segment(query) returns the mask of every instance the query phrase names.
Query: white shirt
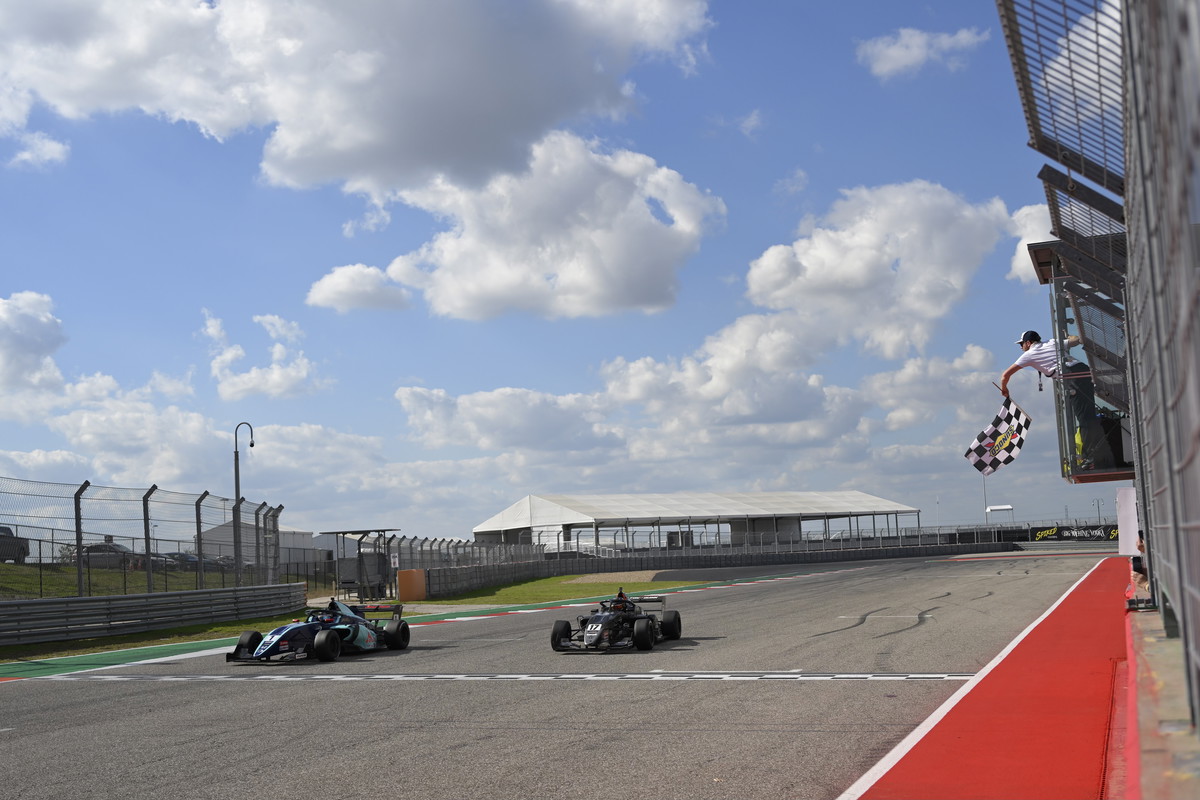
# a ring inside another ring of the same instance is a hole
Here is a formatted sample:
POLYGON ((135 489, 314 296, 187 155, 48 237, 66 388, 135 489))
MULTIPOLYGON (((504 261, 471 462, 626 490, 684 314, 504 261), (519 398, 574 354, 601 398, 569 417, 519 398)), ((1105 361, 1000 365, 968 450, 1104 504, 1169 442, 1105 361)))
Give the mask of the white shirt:
MULTIPOLYGON (((1053 377, 1058 367, 1060 347, 1064 352, 1068 346, 1065 340, 1053 340, 1034 344, 1013 363, 1018 367, 1032 366, 1047 377, 1053 377)), ((1073 366, 1077 361, 1068 355, 1064 359, 1064 368, 1073 366)))

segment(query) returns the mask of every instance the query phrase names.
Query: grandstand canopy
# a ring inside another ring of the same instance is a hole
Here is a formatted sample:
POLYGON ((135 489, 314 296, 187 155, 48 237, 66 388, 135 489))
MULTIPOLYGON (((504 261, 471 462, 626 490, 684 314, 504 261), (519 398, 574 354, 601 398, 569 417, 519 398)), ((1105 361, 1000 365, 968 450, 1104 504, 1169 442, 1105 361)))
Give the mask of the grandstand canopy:
POLYGON ((822 492, 727 493, 694 492, 670 494, 552 495, 530 495, 473 528, 477 538, 488 538, 505 532, 543 528, 607 528, 625 526, 708 524, 750 520, 783 518, 800 520, 907 515, 920 515, 917 509, 857 491, 826 491, 822 492))

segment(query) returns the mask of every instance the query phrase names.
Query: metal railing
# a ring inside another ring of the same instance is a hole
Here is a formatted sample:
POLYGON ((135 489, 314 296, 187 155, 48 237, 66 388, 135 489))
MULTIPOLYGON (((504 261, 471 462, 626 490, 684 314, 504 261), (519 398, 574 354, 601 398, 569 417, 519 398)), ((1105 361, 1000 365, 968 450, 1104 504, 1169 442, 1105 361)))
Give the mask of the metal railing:
POLYGON ((92 638, 150 631, 189 625, 276 616, 296 611, 305 606, 305 584, 274 585, 211 590, 81 598, 40 599, 0 602, 0 645, 26 644, 92 638))

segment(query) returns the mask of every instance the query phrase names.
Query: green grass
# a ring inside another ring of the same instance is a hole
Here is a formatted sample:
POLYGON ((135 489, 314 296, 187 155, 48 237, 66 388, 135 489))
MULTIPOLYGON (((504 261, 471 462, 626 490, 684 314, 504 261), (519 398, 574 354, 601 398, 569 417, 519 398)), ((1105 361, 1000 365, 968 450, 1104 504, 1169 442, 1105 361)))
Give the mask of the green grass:
MULTIPOLYGON (((0 663, 35 660, 108 651, 134 647, 236 637, 244 630, 252 629, 266 631, 296 619, 300 614, 294 613, 281 616, 211 624, 194 625, 167 630, 81 640, 23 645, 0 646, 0 663)), ((545 603, 615 595, 620 587, 628 594, 657 593, 669 588, 697 585, 699 581, 663 583, 568 583, 574 576, 558 576, 481 590, 450 598, 429 600, 424 603, 441 605, 480 604, 503 606, 545 603)), ((406 617, 420 611, 406 606, 406 617)))
MULTIPOLYGON (((0 599, 59 598, 78 596, 77 573, 75 564, 35 564, 19 565, 0 563, 0 599)), ((138 570, 99 569, 84 570, 84 591, 90 596, 99 596, 146 593, 147 589, 146 572, 138 570)), ((155 592, 197 589, 195 572, 156 569, 153 573, 153 586, 155 592)), ((206 574, 206 588, 221 588, 222 574, 206 574)), ((225 577, 226 585, 233 586, 233 576, 231 571, 225 577)))

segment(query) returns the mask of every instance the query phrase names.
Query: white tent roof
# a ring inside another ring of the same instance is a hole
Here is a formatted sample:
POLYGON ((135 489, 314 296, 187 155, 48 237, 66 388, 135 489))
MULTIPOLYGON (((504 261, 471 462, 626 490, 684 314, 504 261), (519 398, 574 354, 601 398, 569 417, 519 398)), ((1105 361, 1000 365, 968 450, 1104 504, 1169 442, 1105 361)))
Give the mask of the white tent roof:
POLYGON ((629 494, 593 495, 530 495, 474 528, 475 533, 542 527, 581 526, 646 525, 660 523, 723 521, 731 519, 782 517, 820 518, 920 513, 917 509, 856 491, 828 491, 824 492, 629 494))

